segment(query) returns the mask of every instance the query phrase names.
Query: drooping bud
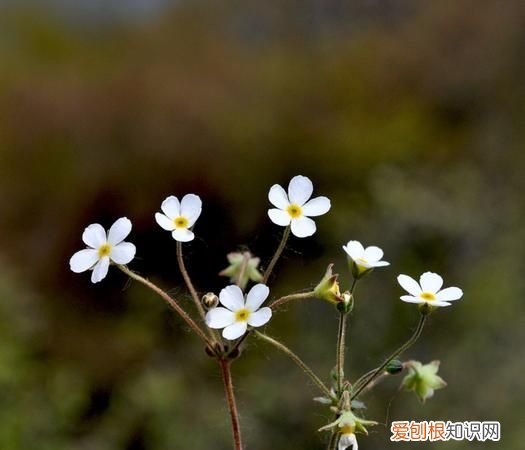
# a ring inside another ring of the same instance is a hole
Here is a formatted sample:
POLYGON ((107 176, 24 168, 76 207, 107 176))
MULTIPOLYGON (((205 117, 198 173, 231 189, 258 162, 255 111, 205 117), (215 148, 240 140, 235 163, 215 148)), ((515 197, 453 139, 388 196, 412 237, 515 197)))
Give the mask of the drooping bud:
POLYGON ((443 388, 448 384, 437 374, 439 367, 440 361, 433 361, 428 364, 424 365, 417 361, 411 361, 407 363, 409 372, 402 381, 401 386, 407 390, 414 390, 418 398, 424 403, 429 398, 433 396, 435 390, 443 388))
POLYGON ((201 300, 204 307, 208 310, 214 308, 218 305, 219 301, 219 298, 214 293, 210 292, 208 292, 203 296, 201 300))
POLYGON ((325 300, 329 301, 330 303, 337 304, 342 301, 339 287, 338 278, 339 274, 333 274, 332 271, 333 264, 329 264, 327 268, 326 272, 324 276, 314 290, 315 295, 319 298, 325 300))
POLYGON ((385 368, 385 371, 390 374, 396 374, 402 371, 403 369, 403 364, 400 360, 394 359, 389 362, 385 368))
POLYGON ((231 282, 236 284, 243 290, 245 289, 249 281, 258 282, 262 281, 263 277, 261 273, 257 269, 260 262, 260 258, 254 257, 248 250, 243 252, 233 252, 228 254, 227 258, 230 265, 219 273, 219 275, 229 277, 231 282))

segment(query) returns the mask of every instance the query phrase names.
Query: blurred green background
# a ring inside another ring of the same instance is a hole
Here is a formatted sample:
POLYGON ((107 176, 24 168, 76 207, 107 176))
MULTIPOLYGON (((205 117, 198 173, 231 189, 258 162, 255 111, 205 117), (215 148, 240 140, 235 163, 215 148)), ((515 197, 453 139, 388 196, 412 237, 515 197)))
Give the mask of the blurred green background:
MULTIPOLYGON (((390 420, 500 420, 503 426, 501 443, 420 443, 422 448, 523 448, 525 308, 525 209, 525 7, 522 1, 307 0, 226 2, 206 1, 144 1, 58 2, 0 2, 0 448, 8 450, 146 450, 231 448, 229 423, 217 366, 159 298, 114 270, 99 286, 69 271, 68 258, 81 247, 82 228, 96 221, 107 227, 118 217, 128 216, 135 225, 130 239, 139 249, 131 267, 149 277, 190 305, 175 263, 175 242, 152 218, 166 195, 196 192, 204 199, 204 211, 196 227, 197 240, 185 246, 188 266, 199 292, 218 291, 228 282, 216 274, 226 265, 225 253, 245 246, 267 263, 283 231, 267 219, 267 191, 273 183, 286 184, 294 174, 308 175, 314 182, 316 194, 332 198, 332 211, 318 220, 318 231, 312 239, 293 239, 270 284, 273 297, 314 286, 332 261, 347 288, 350 279, 341 245, 351 239, 381 246, 392 265, 371 275, 360 285, 349 337, 348 373, 354 378, 375 365, 409 335, 417 320, 416 308, 397 300, 402 293, 394 278, 399 272, 416 276, 428 269, 442 274, 446 284, 464 288, 464 299, 432 316, 421 341, 405 356, 426 361, 441 359, 441 374, 450 384, 422 407, 413 394, 397 392, 400 376, 381 385, 367 396, 367 417, 383 423, 359 439, 361 448, 414 448, 416 444, 389 443, 390 420)), ((311 400, 318 393, 290 361, 265 344, 251 340, 234 369, 246 449, 323 449, 327 437, 314 431, 332 418, 328 411, 311 400)), ((266 326, 267 333, 286 342, 326 379, 333 365, 337 323, 335 310, 325 302, 310 301, 291 305, 266 326)))

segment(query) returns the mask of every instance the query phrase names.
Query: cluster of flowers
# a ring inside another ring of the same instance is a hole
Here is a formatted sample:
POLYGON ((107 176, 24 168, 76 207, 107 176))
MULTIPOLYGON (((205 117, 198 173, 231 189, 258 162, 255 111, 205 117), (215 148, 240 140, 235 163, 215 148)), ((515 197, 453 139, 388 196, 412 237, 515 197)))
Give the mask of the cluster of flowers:
MULTIPOLYGON (((228 340, 236 340, 245 334, 249 328, 264 326, 272 317, 272 308, 262 306, 269 295, 269 287, 262 283, 255 284, 245 296, 241 288, 246 286, 248 278, 223 288, 218 297, 221 306, 215 305, 207 311, 205 318, 207 326, 213 329, 222 329, 222 336, 228 340)), ((131 231, 132 225, 129 219, 124 217, 118 219, 107 232, 100 224, 91 224, 84 231, 82 239, 88 248, 76 252, 70 259, 70 268, 74 272, 92 271, 91 282, 96 283, 104 279, 111 264, 122 266, 130 263, 135 258, 136 250, 134 244, 124 241, 131 231)), ((291 179, 287 191, 277 183, 270 188, 268 198, 273 207, 267 210, 270 220, 277 225, 288 228, 295 237, 304 238, 316 233, 316 223, 311 218, 326 214, 331 208, 330 200, 323 196, 312 198, 313 186, 309 178, 299 175, 291 179)), ((174 240, 183 243, 195 239, 193 228, 202 212, 202 202, 199 196, 187 193, 181 200, 174 196, 167 197, 161 204, 161 212, 155 213, 155 220, 162 229, 170 232, 174 240)), ((436 273, 426 272, 419 277, 419 282, 407 275, 402 274, 397 277, 398 282, 409 295, 403 295, 399 298, 405 302, 418 304, 431 309, 448 306, 463 295, 461 289, 454 287, 442 289, 444 279, 436 273)), ((376 268, 390 265, 383 259, 383 251, 377 246, 364 247, 359 241, 352 240, 342 247, 352 264, 354 277, 359 278, 376 268)), ((339 450, 352 446, 357 450, 357 444, 354 433, 361 423, 349 410, 336 423, 341 429, 339 450)), ((248 263, 244 270, 251 281, 262 281, 262 277, 256 269, 260 259, 249 256, 248 263)), ((237 273, 243 257, 235 253, 228 255, 231 266, 221 274, 233 277, 237 273)), ((339 299, 338 285, 337 292, 331 292, 339 299)))

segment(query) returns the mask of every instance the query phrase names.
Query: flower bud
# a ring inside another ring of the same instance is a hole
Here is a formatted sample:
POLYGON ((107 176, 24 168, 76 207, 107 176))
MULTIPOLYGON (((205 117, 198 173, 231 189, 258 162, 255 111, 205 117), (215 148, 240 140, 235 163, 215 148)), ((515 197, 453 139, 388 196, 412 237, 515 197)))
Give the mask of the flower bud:
POLYGON ((354 304, 353 297, 351 293, 347 291, 346 291, 340 296, 341 300, 337 305, 337 309, 341 312, 346 314, 352 311, 354 304))
POLYGON ((249 281, 258 282, 262 281, 263 277, 257 268, 260 262, 260 258, 254 257, 250 252, 246 251, 244 252, 233 252, 228 254, 227 258, 230 265, 219 273, 219 275, 229 277, 231 282, 238 284, 241 289, 245 289, 249 281))
POLYGON ((338 274, 333 274, 332 271, 333 264, 330 264, 327 268, 325 275, 319 283, 314 290, 315 295, 319 298, 330 302, 334 304, 341 302, 341 298, 338 280, 338 274))
POLYGON ((208 310, 217 307, 217 306, 219 302, 219 298, 213 293, 212 292, 208 292, 203 296, 201 300, 204 307, 208 310))
POLYGON ((390 374, 396 374, 402 371, 403 369, 403 364, 400 360, 394 359, 389 362, 385 368, 385 371, 390 374))
POLYGON ((440 361, 433 361, 428 364, 424 365, 417 361, 411 361, 407 364, 409 372, 402 381, 401 386, 407 390, 414 390, 419 399, 424 403, 426 399, 432 397, 435 390, 443 388, 446 386, 446 382, 442 378, 437 375, 439 368, 440 361))

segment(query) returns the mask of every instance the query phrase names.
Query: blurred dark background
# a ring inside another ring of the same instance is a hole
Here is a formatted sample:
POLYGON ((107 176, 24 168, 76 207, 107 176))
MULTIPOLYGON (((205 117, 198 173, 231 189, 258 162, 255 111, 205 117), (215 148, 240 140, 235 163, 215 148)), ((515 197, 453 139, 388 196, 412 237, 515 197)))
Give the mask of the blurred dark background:
MULTIPOLYGON (((216 275, 226 264, 225 253, 245 246, 267 263, 283 231, 266 218, 268 188, 274 183, 286 184, 294 174, 308 175, 315 183, 315 193, 332 198, 332 211, 318 220, 318 231, 312 239, 293 239, 271 283, 273 297, 314 286, 332 261, 347 288, 350 281, 341 245, 350 239, 381 246, 391 267, 374 272, 360 287, 350 333, 349 373, 354 378, 375 365, 409 335, 417 319, 416 308, 399 301, 398 272, 417 276, 427 269, 443 274, 446 284, 464 288, 464 299, 432 316, 423 338, 406 356, 426 361, 441 359, 441 374, 450 384, 422 407, 413 394, 396 392, 401 378, 389 380, 368 395, 367 417, 383 423, 360 441, 360 448, 412 448, 415 444, 389 444, 390 420, 500 420, 503 426, 501 443, 420 443, 421 448, 522 448, 525 322, 525 215, 523 196, 525 188, 525 4, 521 1, 330 0, 243 2, 137 0, 94 2, 58 1, 0 3, 0 448, 10 450, 133 450, 231 448, 229 423, 217 366, 159 298, 114 270, 98 286, 69 271, 68 258, 81 247, 82 228, 96 221, 107 227, 118 217, 128 216, 135 225, 130 239, 139 249, 132 266, 190 304, 176 267, 174 241, 152 219, 166 195, 196 192, 204 199, 204 211, 196 227, 197 240, 185 246, 188 266, 199 291, 220 290, 228 281, 216 275)), ((242 358, 233 368, 247 449, 323 449, 326 437, 314 431, 332 418, 327 409, 311 401, 317 392, 290 361, 262 343, 250 340, 242 358)), ((293 304, 266 326, 268 334, 282 339, 326 379, 334 363, 336 313, 329 304, 315 301, 293 304)))

